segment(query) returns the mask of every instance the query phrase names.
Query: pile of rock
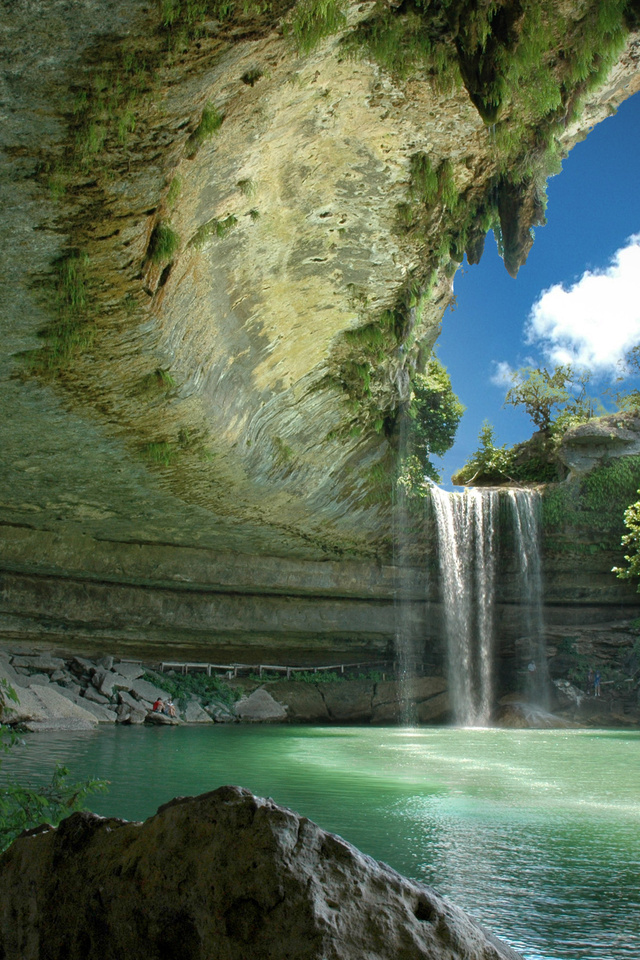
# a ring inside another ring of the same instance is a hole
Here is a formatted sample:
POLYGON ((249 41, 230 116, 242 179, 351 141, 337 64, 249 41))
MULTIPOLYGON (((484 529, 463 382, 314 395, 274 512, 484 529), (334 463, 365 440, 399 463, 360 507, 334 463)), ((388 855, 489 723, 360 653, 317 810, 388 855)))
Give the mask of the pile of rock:
POLYGON ((100 723, 120 723, 137 724, 149 721, 167 723, 196 723, 235 718, 223 704, 215 704, 209 713, 194 696, 175 719, 153 713, 153 704, 158 698, 166 701, 169 697, 167 691, 143 678, 146 668, 141 664, 115 660, 110 656, 94 661, 77 656, 67 660, 47 654, 28 655, 10 654, 0 651, 0 681, 4 679, 16 694, 17 700, 12 699, 0 682, 0 714, 4 723, 23 724, 31 731, 58 729, 89 729, 100 723))

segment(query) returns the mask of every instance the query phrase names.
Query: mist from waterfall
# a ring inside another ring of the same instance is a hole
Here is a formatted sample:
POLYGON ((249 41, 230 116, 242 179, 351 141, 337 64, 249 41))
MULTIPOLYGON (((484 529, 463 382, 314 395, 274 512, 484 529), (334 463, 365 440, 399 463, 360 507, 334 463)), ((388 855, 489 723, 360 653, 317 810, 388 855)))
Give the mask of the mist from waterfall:
POLYGON ((517 590, 522 612, 521 630, 525 638, 527 698, 543 707, 547 676, 542 613, 542 582, 539 529, 540 499, 536 491, 515 489, 505 492, 492 489, 469 488, 462 493, 449 493, 435 486, 430 490, 436 524, 440 589, 447 654, 448 685, 455 722, 465 726, 485 726, 490 723, 496 695, 495 665, 496 657, 495 592, 499 558, 501 503, 505 504, 510 515, 517 569, 517 590))

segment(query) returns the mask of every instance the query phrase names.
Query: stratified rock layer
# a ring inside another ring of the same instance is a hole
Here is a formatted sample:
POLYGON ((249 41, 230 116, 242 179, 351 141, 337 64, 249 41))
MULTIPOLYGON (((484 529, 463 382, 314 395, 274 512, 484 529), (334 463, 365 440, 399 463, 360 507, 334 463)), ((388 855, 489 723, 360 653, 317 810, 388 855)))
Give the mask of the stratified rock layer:
POLYGON ((55 829, 45 827, 19 838, 0 860, 3 895, 0 910, 0 955, 5 960, 107 960, 124 957, 169 958, 176 960, 286 960, 509 960, 523 959, 430 888, 404 878, 308 820, 237 787, 224 787, 199 797, 175 799, 142 825, 76 813, 55 829))

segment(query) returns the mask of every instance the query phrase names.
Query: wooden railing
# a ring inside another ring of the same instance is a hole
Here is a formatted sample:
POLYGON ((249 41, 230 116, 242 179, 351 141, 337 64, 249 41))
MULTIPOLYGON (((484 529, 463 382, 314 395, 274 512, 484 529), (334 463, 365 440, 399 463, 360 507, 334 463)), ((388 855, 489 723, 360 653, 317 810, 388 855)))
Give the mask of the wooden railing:
POLYGON ((394 665, 392 661, 386 661, 342 663, 317 666, 299 666, 268 664, 223 664, 203 662, 188 662, 164 661, 159 664, 160 673, 171 669, 184 674, 191 672, 205 671, 208 676, 219 674, 223 674, 229 679, 245 674, 257 674, 260 678, 265 674, 273 673, 282 674, 288 679, 296 673, 307 673, 338 672, 343 675, 347 670, 364 669, 368 670, 381 669, 394 670, 394 665))

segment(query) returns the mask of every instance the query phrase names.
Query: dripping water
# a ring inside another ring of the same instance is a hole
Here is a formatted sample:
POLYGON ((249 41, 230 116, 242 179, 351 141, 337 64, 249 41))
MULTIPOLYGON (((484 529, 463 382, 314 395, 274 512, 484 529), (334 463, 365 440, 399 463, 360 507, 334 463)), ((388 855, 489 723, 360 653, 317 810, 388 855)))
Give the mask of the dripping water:
MULTIPOLYGON (((412 615, 412 597, 411 584, 405 574, 410 568, 410 516, 403 484, 397 484, 394 491, 393 522, 393 552, 396 575, 394 594, 395 648, 396 669, 400 692, 398 719, 403 726, 415 726, 418 720, 415 702, 412 698, 416 679, 421 667, 423 640, 418 631, 412 615)), ((407 452, 409 424, 408 418, 404 415, 400 419, 399 448, 401 452, 400 463, 407 452)))

